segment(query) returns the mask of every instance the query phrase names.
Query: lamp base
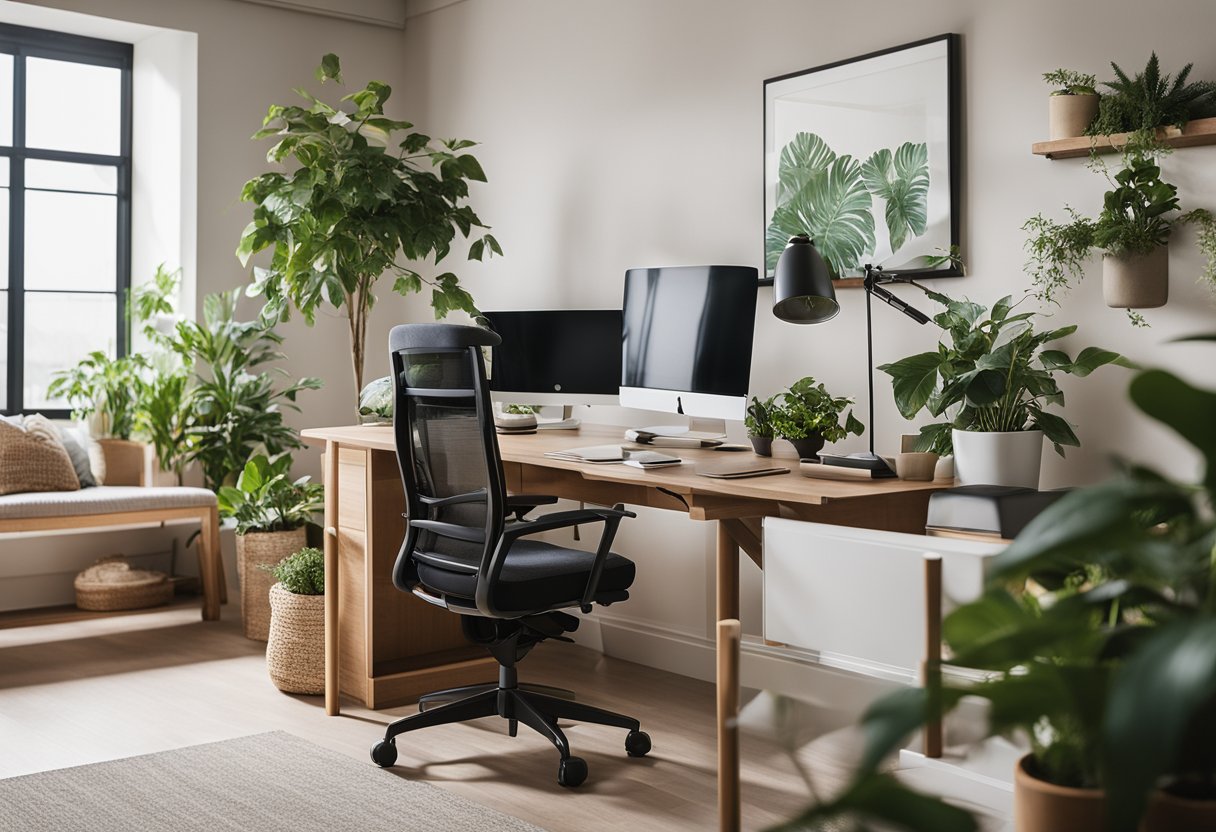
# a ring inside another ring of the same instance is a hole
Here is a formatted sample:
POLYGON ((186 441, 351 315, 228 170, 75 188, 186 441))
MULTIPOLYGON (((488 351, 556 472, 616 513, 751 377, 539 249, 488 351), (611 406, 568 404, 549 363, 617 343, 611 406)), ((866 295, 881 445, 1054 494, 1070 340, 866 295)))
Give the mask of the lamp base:
POLYGON ((862 452, 845 455, 830 454, 821 452, 819 456, 822 464, 870 471, 872 478, 893 478, 897 476, 882 458, 875 454, 867 452, 862 452))

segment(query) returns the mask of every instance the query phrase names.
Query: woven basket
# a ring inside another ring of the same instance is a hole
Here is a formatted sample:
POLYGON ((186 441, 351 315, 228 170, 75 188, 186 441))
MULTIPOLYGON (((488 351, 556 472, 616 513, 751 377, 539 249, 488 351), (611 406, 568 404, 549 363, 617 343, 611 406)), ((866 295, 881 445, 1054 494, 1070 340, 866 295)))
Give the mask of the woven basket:
POLYGON ((287 693, 308 694, 320 694, 324 692, 324 595, 299 595, 291 593, 278 582, 270 588, 269 596, 272 613, 267 650, 267 662, 270 678, 277 688, 287 693))
POLYGON ((271 614, 269 595, 270 588, 275 582, 274 576, 264 567, 273 566, 306 546, 306 529, 302 527, 296 530, 276 532, 250 532, 236 537, 237 560, 241 594, 241 610, 244 634, 247 638, 264 642, 268 639, 271 614))
POLYGON ((112 556, 98 561, 78 575, 74 582, 77 606, 81 609, 93 611, 112 611, 141 609, 168 603, 174 595, 173 585, 165 573, 131 568, 130 564, 120 556, 112 556))

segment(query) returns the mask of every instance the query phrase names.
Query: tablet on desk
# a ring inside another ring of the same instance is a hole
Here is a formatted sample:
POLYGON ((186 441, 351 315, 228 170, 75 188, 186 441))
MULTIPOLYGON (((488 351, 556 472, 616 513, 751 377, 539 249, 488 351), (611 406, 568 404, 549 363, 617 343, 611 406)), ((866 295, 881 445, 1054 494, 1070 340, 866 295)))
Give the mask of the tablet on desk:
POLYGON ((789 468, 765 460, 747 461, 728 460, 729 461, 698 464, 696 471, 697 475, 719 479, 737 479, 786 474, 790 472, 789 468))

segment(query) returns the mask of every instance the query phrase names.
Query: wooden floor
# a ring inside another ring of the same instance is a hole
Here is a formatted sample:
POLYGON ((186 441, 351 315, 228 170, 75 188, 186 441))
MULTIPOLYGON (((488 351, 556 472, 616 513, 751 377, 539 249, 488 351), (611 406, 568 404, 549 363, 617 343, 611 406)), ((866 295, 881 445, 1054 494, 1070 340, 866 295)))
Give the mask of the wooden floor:
MULTIPOLYGON (((367 753, 386 723, 414 708, 370 711, 346 702, 342 717, 324 717, 321 697, 287 696, 274 689, 266 674, 262 645, 242 638, 235 605, 228 605, 220 622, 201 622, 196 608, 178 608, 156 613, 0 630, 0 778, 170 749, 280 729, 371 764, 367 753)), ((546 643, 521 664, 521 680, 576 688, 582 701, 635 715, 653 738, 654 750, 646 759, 625 756, 623 730, 575 724, 564 727, 575 752, 589 762, 589 780, 575 791, 556 785, 556 752, 546 740, 522 727, 519 738, 508 738, 502 719, 434 728, 400 738, 397 775, 429 782, 551 830, 708 830, 716 827, 716 814, 712 684, 610 658, 570 644, 546 643)), ((749 736, 743 746, 744 827, 758 830, 793 815, 807 800, 807 790, 784 750, 749 736)))

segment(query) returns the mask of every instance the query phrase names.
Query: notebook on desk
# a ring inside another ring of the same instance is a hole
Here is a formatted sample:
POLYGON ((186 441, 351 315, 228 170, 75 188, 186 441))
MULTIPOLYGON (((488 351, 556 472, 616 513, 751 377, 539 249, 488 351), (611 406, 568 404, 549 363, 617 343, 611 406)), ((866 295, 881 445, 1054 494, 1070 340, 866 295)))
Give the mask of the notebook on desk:
POLYGON ((545 457, 569 461, 599 464, 622 463, 626 457, 625 450, 618 444, 585 447, 546 452, 545 457))
POLYGON ((753 460, 732 460, 699 464, 696 469, 697 475, 719 479, 736 479, 786 474, 790 472, 789 468, 763 459, 753 460))

